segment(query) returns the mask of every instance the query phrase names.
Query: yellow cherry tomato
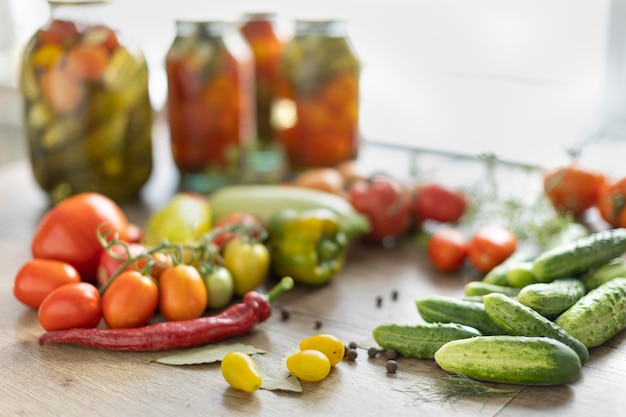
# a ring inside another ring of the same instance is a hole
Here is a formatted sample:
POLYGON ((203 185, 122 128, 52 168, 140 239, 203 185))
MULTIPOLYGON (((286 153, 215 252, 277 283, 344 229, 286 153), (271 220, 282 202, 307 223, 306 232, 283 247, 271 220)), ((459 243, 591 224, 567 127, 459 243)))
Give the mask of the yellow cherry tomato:
POLYGON ((224 378, 229 385, 233 388, 247 392, 252 392, 261 388, 262 382, 262 378, 258 370, 256 363, 252 357, 246 353, 234 351, 226 354, 221 363, 221 371, 224 378))
POLYGON ((226 245, 223 256, 224 260, 224 265, 231 273, 234 283, 234 294, 237 296, 242 296, 246 293, 255 289, 263 283, 268 275, 270 264, 270 256, 269 251, 263 243, 257 242, 247 242, 236 237, 226 245))
POLYGON ((331 366, 330 361, 325 354, 317 350, 311 349, 303 350, 289 356, 286 361, 286 366, 291 373, 303 381, 312 382, 318 382, 326 378, 330 371, 331 366))
POLYGON ((305 350, 310 349, 317 350, 323 353, 328 357, 331 366, 334 366, 342 360, 345 354, 345 346, 341 340, 333 335, 329 334, 318 334, 311 337, 303 339, 300 343, 300 350, 305 350))

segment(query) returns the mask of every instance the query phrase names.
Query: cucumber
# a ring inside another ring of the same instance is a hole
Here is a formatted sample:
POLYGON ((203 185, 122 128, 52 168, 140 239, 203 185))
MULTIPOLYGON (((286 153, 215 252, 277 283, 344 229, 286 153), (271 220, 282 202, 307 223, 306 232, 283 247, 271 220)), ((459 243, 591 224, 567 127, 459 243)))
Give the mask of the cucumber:
POLYGON ((589 272, 582 277, 582 281, 585 285, 587 292, 614 278, 621 277, 626 277, 626 260, 619 258, 620 259, 615 259, 589 272))
POLYGON ((481 334, 478 330, 471 327, 455 323, 427 323, 414 325, 382 324, 376 327, 373 331, 373 336, 376 343, 385 349, 393 349, 403 356, 407 357, 423 359, 433 359, 435 351, 448 342, 452 340, 481 336, 481 334))
POLYGON ((626 228, 615 228, 594 233, 574 240, 546 251, 539 255, 533 262, 532 272, 539 282, 549 282, 557 278, 574 277, 598 267, 626 253, 626 228))
POLYGON ((514 268, 521 263, 528 262, 533 258, 531 254, 519 251, 515 253, 504 261, 485 274, 481 281, 490 284, 505 286, 509 286, 507 278, 507 273, 509 269, 514 268))
POLYGON ((444 323, 457 323, 469 326, 478 330, 484 335, 490 335, 505 334, 502 330, 491 318, 486 312, 483 304, 473 301, 463 300, 453 297, 433 295, 414 301, 421 316, 426 322, 435 323, 439 322, 444 323))
POLYGON ((466 296, 470 297, 475 296, 481 296, 492 293, 499 293, 504 294, 511 297, 516 297, 520 290, 520 288, 516 288, 504 285, 491 284, 483 281, 471 281, 466 284, 464 288, 466 296))
POLYGON ((444 370, 451 373, 459 373, 481 381, 512 384, 545 385, 557 385, 569 383, 579 376, 581 369, 581 365, 578 355, 568 346, 554 339, 543 337, 501 336, 483 336, 453 341, 442 346, 434 355, 435 362, 444 370))
POLYGON ((533 263, 530 261, 520 261, 510 267, 506 272, 505 276, 507 285, 512 287, 521 288, 526 286, 538 282, 532 271, 533 263))
POLYGON ((210 194, 209 198, 214 218, 219 219, 232 212, 244 211, 257 217, 263 224, 267 225, 271 217, 277 212, 287 208, 298 210, 305 210, 319 208, 326 208, 332 211, 338 216, 343 230, 350 237, 365 233, 370 230, 371 225, 368 218, 360 213, 344 198, 330 193, 303 187, 280 185, 255 185, 237 184, 223 187, 210 194))
POLYGON ((538 283, 529 285, 521 289, 518 295, 517 300, 522 304, 533 309, 546 318, 553 319, 573 305, 577 301, 587 293, 585 286, 581 280, 573 278, 569 279, 558 279, 549 283, 538 283))
POLYGON ((582 342, 550 320, 544 317, 534 310, 509 297, 502 294, 493 293, 483 296, 483 302, 487 313, 508 335, 523 336, 548 337, 559 341, 565 344, 575 351, 579 357, 581 365, 584 365, 588 359, 589 355, 588 349, 582 342))
POLYGON ((626 328, 626 278, 617 277, 590 291, 556 319, 555 323, 569 333, 580 340, 589 349, 602 344, 626 328))

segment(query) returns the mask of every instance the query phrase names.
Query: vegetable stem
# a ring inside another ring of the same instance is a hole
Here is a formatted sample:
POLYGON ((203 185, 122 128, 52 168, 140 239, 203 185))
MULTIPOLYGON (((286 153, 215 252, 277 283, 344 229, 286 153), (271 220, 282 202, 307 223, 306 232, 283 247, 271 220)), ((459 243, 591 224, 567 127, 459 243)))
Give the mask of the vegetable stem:
POLYGON ((293 288, 294 282, 292 278, 287 276, 282 278, 279 283, 274 286, 266 295, 267 299, 270 303, 277 298, 280 294, 293 288))

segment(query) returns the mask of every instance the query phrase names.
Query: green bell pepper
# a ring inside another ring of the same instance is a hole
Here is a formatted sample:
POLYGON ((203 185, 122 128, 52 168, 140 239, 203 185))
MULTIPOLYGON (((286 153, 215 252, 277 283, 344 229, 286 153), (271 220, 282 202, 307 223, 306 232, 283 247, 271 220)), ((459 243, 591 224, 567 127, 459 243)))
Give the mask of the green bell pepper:
POLYGON ((311 285, 321 285, 325 283, 343 268, 348 240, 347 236, 340 228, 340 223, 336 214, 324 208, 300 211, 292 209, 281 210, 271 217, 268 228, 272 270, 278 276, 291 276, 295 281, 311 285))

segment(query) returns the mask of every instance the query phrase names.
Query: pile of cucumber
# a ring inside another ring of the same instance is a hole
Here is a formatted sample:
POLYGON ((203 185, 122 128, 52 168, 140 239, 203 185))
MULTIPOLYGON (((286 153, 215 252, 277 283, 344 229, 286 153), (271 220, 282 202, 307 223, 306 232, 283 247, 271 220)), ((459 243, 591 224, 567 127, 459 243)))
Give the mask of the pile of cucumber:
POLYGON ((626 261, 622 257, 626 252, 626 229, 616 228, 590 234, 547 250, 532 260, 508 262, 494 274, 487 274, 482 280, 469 282, 465 288, 466 299, 435 295, 416 300, 417 309, 425 323, 414 325, 381 324, 373 330, 373 338, 383 349, 395 349, 404 356, 425 359, 434 359, 442 369, 482 381, 513 384, 542 385, 566 384, 576 379, 589 357, 589 349, 600 346, 626 328, 626 261))

